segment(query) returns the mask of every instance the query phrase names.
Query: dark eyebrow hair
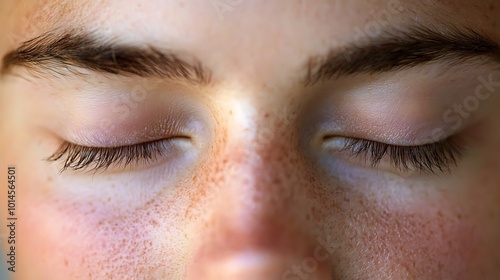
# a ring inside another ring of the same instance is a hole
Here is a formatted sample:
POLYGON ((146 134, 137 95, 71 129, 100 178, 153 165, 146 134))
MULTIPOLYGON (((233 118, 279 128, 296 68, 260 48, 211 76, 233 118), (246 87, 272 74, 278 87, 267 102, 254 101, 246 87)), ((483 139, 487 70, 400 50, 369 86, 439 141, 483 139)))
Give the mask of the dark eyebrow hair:
POLYGON ((445 62, 450 66, 461 63, 467 60, 479 60, 485 62, 500 62, 500 48, 498 44, 489 38, 469 28, 462 29, 455 27, 438 30, 419 26, 412 26, 403 31, 385 31, 375 38, 371 38, 357 44, 353 43, 331 50, 325 57, 313 57, 308 62, 308 70, 304 84, 309 86, 321 81, 333 80, 343 76, 361 73, 373 74, 405 69, 432 62, 445 62), (485 57, 490 58, 484 61, 485 57))
MULTIPOLYGON (((350 43, 340 48, 336 47, 325 56, 312 58, 308 61, 306 78, 304 84, 309 86, 318 82, 360 73, 367 73, 371 74, 405 69, 434 61, 446 62, 450 65, 457 64, 466 60, 488 57, 496 62, 500 61, 500 46, 487 37, 469 28, 452 27, 442 29, 413 26, 403 30, 383 31, 376 37, 367 39, 360 43, 350 43)), ((104 40, 90 33, 81 33, 68 31, 62 33, 48 32, 40 36, 22 43, 20 47, 4 56, 0 73, 5 74, 13 65, 20 65, 42 73, 58 72, 61 68, 76 72, 75 67, 112 74, 130 76, 149 77, 154 76, 184 81, 197 85, 208 85, 211 81, 211 74, 197 59, 190 63, 169 51, 161 51, 151 46, 126 45, 104 40)))
POLYGON ((40 36, 22 43, 17 49, 7 54, 3 59, 3 64, 0 73, 5 74, 14 65, 27 67, 28 69, 38 71, 42 73, 49 72, 61 73, 57 69, 68 69, 73 72, 77 72, 73 68, 81 68, 104 73, 128 76, 149 77, 154 76, 176 80, 180 80, 198 85, 206 85, 210 83, 211 74, 197 59, 190 63, 169 51, 161 51, 151 46, 140 46, 120 44, 115 42, 103 40, 91 33, 78 33, 66 31, 60 35, 54 32, 48 32, 40 36))

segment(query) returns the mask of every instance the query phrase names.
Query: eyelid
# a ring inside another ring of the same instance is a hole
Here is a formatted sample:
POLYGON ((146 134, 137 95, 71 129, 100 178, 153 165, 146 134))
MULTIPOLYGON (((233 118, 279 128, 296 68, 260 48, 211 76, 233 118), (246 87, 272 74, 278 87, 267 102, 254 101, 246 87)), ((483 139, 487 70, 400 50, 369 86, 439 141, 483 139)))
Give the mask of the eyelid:
POLYGON ((103 119, 99 126, 81 127, 72 127, 59 137, 65 139, 72 139, 73 142, 78 143, 82 146, 105 148, 108 147, 133 146, 139 143, 145 143, 167 138, 189 138, 203 131, 204 127, 200 122, 190 119, 179 119, 168 115, 158 121, 152 121, 146 125, 142 125, 124 122, 116 124, 109 119, 103 119))
MULTIPOLYGON (((62 160, 63 164, 60 173, 66 170, 80 171, 87 170, 96 172, 106 170, 112 166, 120 166, 124 168, 134 163, 149 163, 171 154, 175 149, 172 141, 175 139, 165 139, 131 145, 114 147, 96 147, 82 146, 68 142, 64 142, 55 153, 45 160, 52 162, 62 160)), ((190 139, 180 137, 178 140, 190 139)))
POLYGON ((369 161, 372 168, 376 168, 381 163, 384 158, 388 158, 392 166, 401 172, 413 170, 416 170, 422 173, 434 173, 448 171, 457 164, 457 160, 461 157, 465 148, 457 139, 451 137, 441 141, 418 146, 400 146, 387 144, 370 140, 353 138, 334 137, 326 142, 328 147, 339 151, 348 153, 349 157, 360 158, 366 161, 369 161))

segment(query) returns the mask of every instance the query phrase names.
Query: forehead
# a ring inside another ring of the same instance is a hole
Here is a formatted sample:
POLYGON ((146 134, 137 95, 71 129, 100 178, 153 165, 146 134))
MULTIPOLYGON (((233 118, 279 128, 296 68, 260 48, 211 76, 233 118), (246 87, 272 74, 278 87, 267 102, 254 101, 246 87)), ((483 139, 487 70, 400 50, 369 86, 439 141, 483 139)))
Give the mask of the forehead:
POLYGON ((438 22, 449 24, 463 24, 494 33, 496 25, 499 4, 492 0, 477 1, 467 0, 446 1, 426 0, 422 1, 394 0, 351 1, 341 0, 253 0, 188 0, 158 0, 146 1, 132 0, 126 2, 115 0, 98 1, 24 0, 17 3, 14 15, 28 37, 61 26, 90 29, 132 39, 144 39, 150 42, 160 42, 169 46, 179 45, 195 47, 199 42, 203 42, 203 46, 197 46, 200 50, 214 48, 237 51, 241 48, 261 50, 265 48, 270 52, 269 46, 281 49, 293 49, 312 45, 337 43, 352 40, 361 33, 376 32, 376 25, 413 23, 426 24, 434 24, 438 22), (288 43, 284 47, 281 43, 288 43))
MULTIPOLYGON (((209 1, 201 0, 156 0, 148 1, 130 0, 125 5, 122 1, 114 0, 97 1, 87 0, 68 1, 60 0, 21 0, 9 3, 42 28, 61 22, 68 24, 90 24, 96 28, 102 28, 107 26, 106 22, 114 23, 114 29, 118 20, 123 28, 142 27, 146 23, 163 25, 166 31, 170 28, 178 28, 190 30, 194 27, 198 30, 205 28, 216 28, 225 32, 236 29, 259 29, 263 25, 268 28, 274 26, 281 30, 283 26, 298 25, 305 23, 309 25, 332 23, 343 23, 326 26, 330 29, 341 30, 361 24, 365 24, 385 11, 390 11, 395 7, 401 7, 401 12, 397 18, 402 19, 418 15, 420 19, 449 20, 461 21, 470 24, 487 25, 494 21, 499 5, 498 1, 492 0, 475 1, 471 0, 425 0, 421 1, 397 0, 373 0, 369 1, 357 0, 352 1, 342 0, 275 0, 271 1, 259 0, 213 0, 209 1), (446 11, 454 13, 442 13, 446 11)), ((2 5, 10 6, 8 2, 2 5)))

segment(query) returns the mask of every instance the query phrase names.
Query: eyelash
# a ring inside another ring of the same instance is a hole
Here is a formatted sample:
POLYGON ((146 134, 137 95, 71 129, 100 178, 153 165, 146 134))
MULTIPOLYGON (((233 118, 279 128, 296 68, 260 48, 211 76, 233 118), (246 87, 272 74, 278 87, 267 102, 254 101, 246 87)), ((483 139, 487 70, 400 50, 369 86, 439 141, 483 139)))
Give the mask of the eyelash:
POLYGON ((46 161, 53 162, 63 159, 63 165, 59 173, 61 173, 68 169, 75 171, 83 170, 87 170, 96 172, 102 170, 107 170, 110 166, 114 165, 118 166, 122 164, 124 168, 133 163, 145 162, 146 163, 154 161, 160 157, 164 156, 170 145, 168 140, 158 140, 134 145, 115 147, 89 147, 73 144, 65 141, 58 150, 51 156, 46 161))
POLYGON ((362 139, 348 139, 346 144, 341 150, 349 153, 355 157, 361 157, 370 161, 372 167, 376 167, 382 160, 385 156, 389 156, 389 160, 394 167, 401 171, 407 171, 415 169, 423 173, 433 173, 449 171, 452 166, 456 166, 458 160, 463 154, 464 147, 454 139, 449 138, 442 141, 419 146, 401 146, 393 145, 362 139))
MULTIPOLYGON (((362 139, 348 139, 341 151, 345 151, 356 157, 362 157, 370 161, 372 167, 376 167, 382 160, 385 156, 389 156, 391 164, 401 171, 407 171, 413 168, 424 173, 432 173, 449 171, 452 166, 456 166, 457 159, 461 157, 463 148, 457 141, 450 138, 439 142, 418 146, 401 146, 393 145, 362 139)), ((58 150, 46 160, 53 162, 63 159, 63 165, 60 171, 60 174, 68 169, 75 171, 88 169, 95 172, 102 170, 107 170, 110 166, 123 164, 124 168, 133 163, 155 161, 157 158, 165 156, 165 152, 169 147, 168 141, 164 140, 160 140, 135 145, 107 148, 89 147, 73 144, 65 141, 58 150)))

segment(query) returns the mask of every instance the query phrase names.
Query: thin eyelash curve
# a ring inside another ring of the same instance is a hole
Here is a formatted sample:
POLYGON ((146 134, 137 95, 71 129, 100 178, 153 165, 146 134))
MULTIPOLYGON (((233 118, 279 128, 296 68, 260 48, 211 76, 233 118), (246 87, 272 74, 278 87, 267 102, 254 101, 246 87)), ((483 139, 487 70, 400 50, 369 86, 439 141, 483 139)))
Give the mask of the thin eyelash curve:
POLYGON ((439 170, 440 172, 449 171, 452 166, 456 166, 458 158, 462 157, 463 146, 454 139, 449 138, 439 142, 418 146, 400 146, 387 144, 363 139, 357 139, 353 138, 347 140, 346 145, 340 150, 345 151, 356 157, 362 157, 371 161, 371 166, 375 167, 380 163, 384 156, 388 155, 392 165, 402 171, 407 171, 414 168, 423 173, 435 173, 439 170))
POLYGON ((116 147, 90 147, 73 144, 65 141, 58 150, 52 155, 45 160, 52 162, 65 158, 60 173, 68 169, 76 171, 90 168, 90 171, 106 170, 112 165, 123 165, 124 168, 132 163, 143 161, 148 162, 153 161, 160 157, 164 156, 168 146, 166 139, 133 145, 116 147))

